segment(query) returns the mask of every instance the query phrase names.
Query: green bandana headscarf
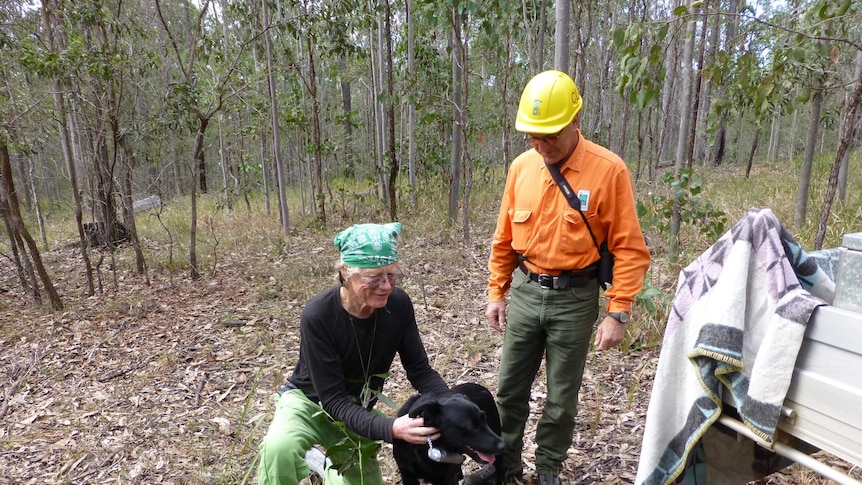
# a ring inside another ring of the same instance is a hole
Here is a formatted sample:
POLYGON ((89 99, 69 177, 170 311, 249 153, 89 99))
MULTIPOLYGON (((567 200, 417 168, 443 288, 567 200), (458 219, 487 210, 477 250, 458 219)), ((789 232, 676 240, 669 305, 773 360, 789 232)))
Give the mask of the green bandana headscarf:
POLYGON ((402 224, 398 222, 384 224, 363 224, 355 225, 338 233, 334 239, 334 243, 340 252, 342 261, 349 266, 364 268, 374 268, 388 265, 394 263, 398 260, 397 251, 397 236, 402 232, 402 224))

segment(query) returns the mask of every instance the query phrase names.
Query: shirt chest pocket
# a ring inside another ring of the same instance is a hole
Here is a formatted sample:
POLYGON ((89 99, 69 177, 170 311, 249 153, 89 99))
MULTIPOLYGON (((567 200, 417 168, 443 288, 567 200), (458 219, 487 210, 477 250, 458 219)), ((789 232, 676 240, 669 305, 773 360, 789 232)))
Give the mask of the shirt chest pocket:
POLYGON ((523 250, 532 236, 532 210, 528 209, 509 209, 509 217, 511 222, 512 240, 513 247, 517 250, 523 250))
MULTIPOLYGON (((594 246, 593 242, 583 218, 579 212, 572 210, 567 210, 561 219, 560 238, 562 242, 561 249, 564 254, 572 255, 589 253, 594 246)), ((594 215, 587 213, 582 214, 589 222, 594 223, 594 215)))

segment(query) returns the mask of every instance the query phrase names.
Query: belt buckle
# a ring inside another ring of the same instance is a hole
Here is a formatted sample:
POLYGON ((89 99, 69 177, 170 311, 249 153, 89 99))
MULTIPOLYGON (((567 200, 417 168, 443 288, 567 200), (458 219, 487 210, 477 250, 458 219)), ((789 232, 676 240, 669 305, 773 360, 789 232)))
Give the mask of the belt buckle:
POLYGON ((541 287, 545 289, 554 289, 554 277, 550 275, 546 274, 538 274, 538 282, 541 287))

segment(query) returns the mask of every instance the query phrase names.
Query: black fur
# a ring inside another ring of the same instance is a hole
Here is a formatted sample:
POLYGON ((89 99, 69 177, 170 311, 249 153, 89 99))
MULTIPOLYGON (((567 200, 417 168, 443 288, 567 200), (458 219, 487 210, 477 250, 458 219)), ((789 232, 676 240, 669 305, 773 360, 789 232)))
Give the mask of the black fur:
MULTIPOLYGON (((434 447, 445 450, 449 453, 466 454, 479 463, 493 462, 505 446, 500 436, 501 428, 499 415, 492 394, 480 384, 468 383, 455 386, 447 393, 414 395, 398 411, 398 416, 408 414, 412 417, 423 416, 426 425, 440 429, 440 438, 433 442, 434 447)), ((463 476, 460 464, 435 462, 427 456, 429 445, 415 445, 396 439, 393 445, 393 455, 401 474, 404 485, 418 485, 420 480, 433 485, 457 485, 463 476)), ((502 474, 498 473, 496 480, 500 483, 499 478, 502 474)))

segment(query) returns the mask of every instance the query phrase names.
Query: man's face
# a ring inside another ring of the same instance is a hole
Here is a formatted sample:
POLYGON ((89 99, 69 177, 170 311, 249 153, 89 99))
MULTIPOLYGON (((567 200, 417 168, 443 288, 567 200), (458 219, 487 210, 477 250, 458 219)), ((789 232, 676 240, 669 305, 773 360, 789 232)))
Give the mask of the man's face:
POLYGON ((577 114, 570 124, 566 125, 560 132, 553 134, 532 134, 528 133, 527 137, 533 147, 543 158, 546 164, 556 164, 571 154, 578 142, 579 114, 577 114))

